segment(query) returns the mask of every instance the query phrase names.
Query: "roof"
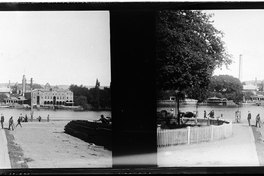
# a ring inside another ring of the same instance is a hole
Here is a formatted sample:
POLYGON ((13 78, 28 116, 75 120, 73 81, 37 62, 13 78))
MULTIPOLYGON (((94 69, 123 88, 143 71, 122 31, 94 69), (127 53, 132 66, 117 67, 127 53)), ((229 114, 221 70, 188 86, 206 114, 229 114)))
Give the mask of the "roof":
POLYGON ((250 84, 248 85, 243 85, 243 90, 257 90, 257 86, 255 85, 250 84))
POLYGON ((221 100, 221 98, 215 97, 211 97, 207 99, 211 100, 221 100))

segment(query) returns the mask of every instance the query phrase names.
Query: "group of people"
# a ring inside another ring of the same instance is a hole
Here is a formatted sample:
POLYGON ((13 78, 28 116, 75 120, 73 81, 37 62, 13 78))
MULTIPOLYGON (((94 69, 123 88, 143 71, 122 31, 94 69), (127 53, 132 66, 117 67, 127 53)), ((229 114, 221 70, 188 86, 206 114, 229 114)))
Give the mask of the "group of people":
MULTIPOLYGON (((214 110, 211 110, 207 115, 206 110, 204 110, 204 118, 207 118, 208 115, 210 118, 215 118, 214 110)), ((221 115, 216 117, 217 119, 221 118, 222 119, 223 118, 223 114, 221 114, 221 115)))
MULTIPOLYGON (((255 119, 256 123, 255 126, 261 128, 261 123, 260 114, 257 114, 256 118, 255 119)), ((248 117, 247 118, 249 126, 251 126, 251 118, 252 116, 250 111, 248 111, 248 117)))
MULTIPOLYGON (((21 122, 28 122, 28 118, 26 114, 24 118, 21 113, 19 117, 18 117, 16 126, 15 126, 13 118, 13 116, 10 117, 8 123, 9 121, 9 125, 8 129, 11 130, 15 130, 13 129, 19 125, 21 128, 22 126, 21 122)), ((4 124, 5 118, 3 114, 1 114, 0 123, 1 121, 1 128, 4 129, 4 124)), ((41 116, 40 115, 37 119, 40 123, 41 121, 41 116)), ((47 122, 49 122, 49 114, 47 117, 47 122)), ((30 118, 33 119, 33 116, 30 118)))
MULTIPOLYGON (((260 114, 257 114, 255 120, 255 126, 260 128, 261 127, 261 123, 260 114)), ((237 110, 235 113, 235 120, 238 124, 240 122, 241 118, 241 111, 237 110)), ((247 118, 249 126, 251 126, 251 118, 252 116, 250 111, 248 111, 248 115, 247 118)), ((210 111, 208 115, 209 115, 210 118, 214 118, 214 110, 213 110, 211 111, 210 111)), ((204 118, 207 118, 207 114, 205 110, 204 111, 204 118)), ((222 113, 221 115, 221 119, 223 117, 222 113)))

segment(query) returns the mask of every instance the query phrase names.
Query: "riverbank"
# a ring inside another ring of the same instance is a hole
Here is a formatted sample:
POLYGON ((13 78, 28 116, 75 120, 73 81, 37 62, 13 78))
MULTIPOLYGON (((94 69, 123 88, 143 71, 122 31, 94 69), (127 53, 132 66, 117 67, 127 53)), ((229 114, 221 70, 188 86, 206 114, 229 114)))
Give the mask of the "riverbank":
POLYGON ((19 125, 14 131, 7 130, 8 135, 7 139, 9 144, 8 148, 11 153, 10 156, 11 163, 13 161, 12 167, 19 168, 27 167, 30 168, 87 168, 108 167, 112 167, 112 151, 107 150, 100 146, 96 146, 64 133, 64 126, 70 121, 52 121, 48 122, 34 122, 22 123, 22 129, 19 125), (19 155, 21 159, 17 159, 19 155), (17 151, 17 155, 15 154, 17 151))

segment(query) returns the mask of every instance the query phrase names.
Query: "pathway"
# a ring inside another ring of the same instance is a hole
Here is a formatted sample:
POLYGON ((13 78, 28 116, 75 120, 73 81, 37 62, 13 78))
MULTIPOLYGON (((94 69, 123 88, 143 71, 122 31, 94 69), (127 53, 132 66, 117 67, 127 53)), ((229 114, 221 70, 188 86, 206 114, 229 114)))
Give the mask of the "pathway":
POLYGON ((260 166, 256 150, 255 141, 253 133, 251 127, 246 124, 233 124, 233 135, 230 137, 222 140, 209 142, 199 143, 201 144, 180 145, 171 147, 161 148, 158 149, 158 166, 162 167, 166 167, 175 166, 173 167, 182 166, 199 166, 205 166, 203 167, 212 166, 260 166))
POLYGON ((0 129, 0 169, 7 169, 11 168, 11 165, 8 152, 7 141, 5 131, 6 130, 0 129))

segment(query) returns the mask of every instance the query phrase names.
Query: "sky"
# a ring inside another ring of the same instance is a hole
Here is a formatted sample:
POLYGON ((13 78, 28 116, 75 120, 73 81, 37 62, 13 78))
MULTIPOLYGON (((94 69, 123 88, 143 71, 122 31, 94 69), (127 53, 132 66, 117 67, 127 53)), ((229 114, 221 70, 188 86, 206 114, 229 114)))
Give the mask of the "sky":
POLYGON ((101 86, 109 86, 111 77, 110 73, 110 36, 109 11, 28 11, 24 12, 20 11, 0 11, 0 83, 7 83, 10 79, 10 83, 21 82, 24 73, 28 82, 32 77, 34 83, 44 84, 49 83, 52 85, 68 85, 72 84, 83 85, 95 85, 97 77, 101 86))
POLYGON ((217 69, 214 73, 215 75, 224 74, 228 74, 238 78, 239 72, 239 55, 242 54, 242 74, 241 81, 255 80, 257 77, 257 80, 264 80, 264 16, 264 10, 211 10, 207 10, 206 13, 215 14, 212 18, 214 27, 224 33, 223 42, 224 40, 226 51, 232 55, 233 64, 231 64, 227 70, 224 65, 221 69, 217 69))

